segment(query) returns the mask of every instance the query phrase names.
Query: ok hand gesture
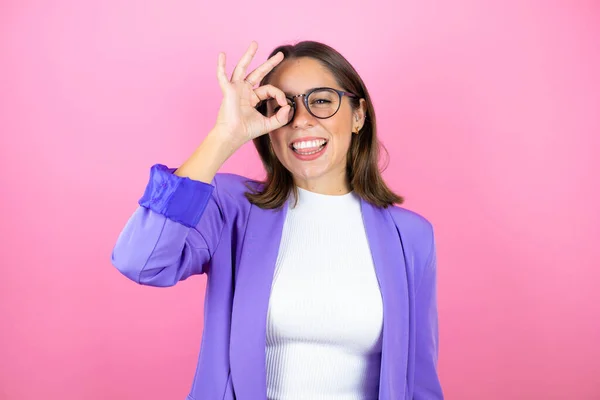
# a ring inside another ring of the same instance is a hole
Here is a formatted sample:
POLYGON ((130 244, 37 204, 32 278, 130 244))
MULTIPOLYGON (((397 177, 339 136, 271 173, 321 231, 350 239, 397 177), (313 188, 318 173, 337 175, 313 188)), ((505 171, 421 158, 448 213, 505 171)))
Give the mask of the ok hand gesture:
POLYGON ((220 53, 218 59, 217 77, 223 96, 222 102, 219 110, 215 127, 222 134, 227 135, 229 140, 233 141, 233 145, 237 147, 257 137, 283 126, 287 121, 287 115, 291 109, 287 102, 284 93, 279 89, 271 85, 266 85, 254 88, 269 72, 283 60, 283 54, 279 52, 247 75, 247 69, 256 53, 258 46, 256 42, 252 41, 249 47, 236 66, 229 80, 226 75, 225 66, 225 53, 220 53), (276 114, 268 118, 259 113, 255 108, 259 102, 271 98, 275 99, 281 107, 276 114))

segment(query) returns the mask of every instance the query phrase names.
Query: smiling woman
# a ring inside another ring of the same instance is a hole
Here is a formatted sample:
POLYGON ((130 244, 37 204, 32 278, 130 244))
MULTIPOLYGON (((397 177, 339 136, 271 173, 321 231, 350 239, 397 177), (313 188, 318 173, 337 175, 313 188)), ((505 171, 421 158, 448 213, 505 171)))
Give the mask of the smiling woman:
POLYGON ((325 44, 308 41, 275 49, 267 61, 249 74, 246 70, 258 48, 254 41, 228 78, 225 73, 225 55, 220 53, 217 74, 223 98, 215 126, 202 143, 177 170, 158 163, 151 168, 150 179, 138 207, 122 231, 112 253, 112 262, 122 273, 139 284, 168 287, 195 274, 208 273, 204 331, 197 369, 188 399, 395 399, 443 399, 437 372, 438 344, 435 241, 431 224, 423 217, 398 205, 404 200, 385 185, 378 168, 379 147, 373 106, 366 87, 350 63, 340 53, 325 44), (217 173, 221 166, 238 148, 252 139, 267 171, 266 182, 255 182, 238 175, 217 173))
MULTIPOLYGON (((375 112, 366 86, 352 65, 338 52, 329 46, 316 42, 306 41, 293 45, 281 46, 273 50, 271 57, 280 52, 284 54, 284 61, 263 78, 261 85, 270 84, 284 91, 290 111, 286 115, 285 125, 272 131, 267 135, 257 137, 254 142, 268 174, 266 184, 260 193, 248 196, 249 200, 262 207, 277 208, 285 202, 290 192, 296 193, 296 187, 331 195, 347 193, 352 190, 361 197, 380 207, 403 203, 403 199, 391 191, 383 181, 378 167, 380 143, 377 138, 375 112)), ((271 117, 281 108, 275 98, 259 103, 258 109, 264 115, 271 117)))

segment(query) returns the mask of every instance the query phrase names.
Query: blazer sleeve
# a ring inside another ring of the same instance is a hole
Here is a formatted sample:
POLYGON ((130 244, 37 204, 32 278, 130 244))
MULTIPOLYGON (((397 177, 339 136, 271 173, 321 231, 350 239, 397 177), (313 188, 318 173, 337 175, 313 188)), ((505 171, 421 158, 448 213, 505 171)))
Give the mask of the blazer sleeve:
POLYGON ((156 163, 150 170, 150 177, 144 193, 138 202, 139 206, 130 217, 119 235, 111 256, 112 264, 123 274, 139 284, 162 287, 172 286, 194 274, 205 273, 205 267, 210 260, 219 242, 224 223, 222 211, 216 193, 216 180, 209 184, 174 175, 175 169, 156 163))
POLYGON ((435 242, 432 235, 432 242, 428 259, 419 284, 417 288, 415 305, 416 309, 416 333, 417 331, 415 358, 415 377, 414 400, 433 400, 443 399, 443 394, 437 370, 439 347, 437 300, 437 262, 435 242))

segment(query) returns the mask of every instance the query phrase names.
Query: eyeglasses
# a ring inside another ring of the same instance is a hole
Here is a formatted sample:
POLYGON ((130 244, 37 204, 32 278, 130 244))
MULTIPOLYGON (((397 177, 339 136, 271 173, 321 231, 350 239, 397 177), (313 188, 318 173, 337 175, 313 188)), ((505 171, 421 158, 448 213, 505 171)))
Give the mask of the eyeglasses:
MULTIPOLYGON (((286 124, 284 126, 289 124, 293 120, 297 106, 295 99, 299 97, 303 97, 303 102, 305 107, 312 116, 321 119, 326 119, 331 117, 337 113, 341 105, 342 96, 346 96, 354 98, 359 97, 352 93, 325 87, 319 87, 311 90, 304 94, 301 94, 290 97, 286 97, 287 103, 290 107, 286 124)), ((268 99, 266 103, 265 115, 270 117, 276 114, 280 107, 276 99, 268 99)))

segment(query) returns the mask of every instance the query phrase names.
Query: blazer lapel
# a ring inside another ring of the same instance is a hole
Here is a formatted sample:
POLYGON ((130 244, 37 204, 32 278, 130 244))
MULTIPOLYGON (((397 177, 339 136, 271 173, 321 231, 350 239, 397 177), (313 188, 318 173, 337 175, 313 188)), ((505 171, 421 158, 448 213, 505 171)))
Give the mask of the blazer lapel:
POLYGON ((231 373, 235 394, 238 399, 266 399, 266 322, 271 289, 287 207, 287 203, 278 210, 265 210, 255 206, 251 207, 239 264, 236 273, 232 314, 230 346, 230 359, 231 373))
POLYGON ((378 208, 363 200, 362 207, 363 219, 382 295, 384 319, 383 330, 382 357, 379 396, 379 400, 405 399, 408 362, 409 328, 409 295, 406 266, 402 244, 395 224, 388 210, 378 208))

